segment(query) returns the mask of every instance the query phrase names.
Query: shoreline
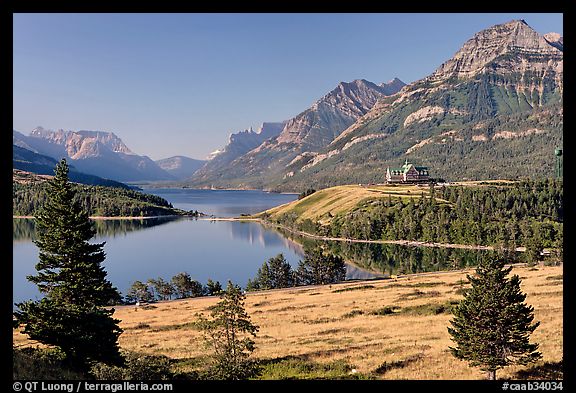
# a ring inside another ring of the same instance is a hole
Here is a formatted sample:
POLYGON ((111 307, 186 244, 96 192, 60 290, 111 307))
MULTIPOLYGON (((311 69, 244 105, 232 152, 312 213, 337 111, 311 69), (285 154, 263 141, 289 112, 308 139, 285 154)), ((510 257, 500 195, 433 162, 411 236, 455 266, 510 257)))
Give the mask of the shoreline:
POLYGON ((158 187, 152 187, 148 186, 138 185, 142 190, 151 189, 184 189, 191 190, 214 191, 258 191, 266 193, 280 194, 285 195, 299 195, 299 192, 277 192, 268 190, 260 189, 235 188, 198 188, 178 186, 158 187))
MULTIPOLYGON (((132 217, 128 216, 113 216, 109 217, 103 216, 89 216, 89 219, 96 220, 139 220, 146 219, 167 218, 190 217, 192 216, 172 215, 162 215, 158 216, 136 216, 132 217)), ((34 219, 34 216, 14 216, 13 214, 13 219, 34 219)))
MULTIPOLYGON (((428 242, 413 240, 372 240, 354 239, 330 237, 316 235, 290 228, 283 225, 269 222, 258 218, 244 217, 232 217, 228 218, 224 217, 218 217, 211 218, 205 217, 198 219, 216 221, 243 221, 258 222, 263 225, 275 226, 275 227, 283 229, 295 234, 314 239, 328 241, 335 241, 355 243, 389 244, 395 244, 416 247, 450 248, 460 249, 481 250, 494 250, 494 246, 459 244, 448 243, 428 242)), ((520 252, 525 252, 527 247, 516 247, 515 251, 520 252)), ((550 249, 544 249, 544 251, 550 251, 550 249)))
MULTIPOLYGON (((447 243, 429 242, 399 239, 400 240, 375 240, 353 239, 321 236, 312 234, 287 227, 283 225, 265 221, 260 218, 246 217, 219 217, 199 216, 201 217, 194 217, 198 220, 209 221, 225 221, 232 222, 236 221, 241 222, 257 222, 263 225, 273 226, 298 235, 318 240, 329 241, 336 241, 354 243, 389 244, 394 244, 415 247, 449 248, 460 249, 494 251, 494 246, 459 244, 447 243)), ((90 216, 89 219, 96 220, 139 220, 163 218, 184 218, 192 216, 170 215, 161 215, 163 216, 112 217, 94 216, 90 216)), ((13 216, 13 219, 34 219, 34 216, 13 216)), ((525 252, 527 247, 516 247, 515 252, 525 252)), ((544 249, 545 252, 550 252, 552 249, 544 249)))

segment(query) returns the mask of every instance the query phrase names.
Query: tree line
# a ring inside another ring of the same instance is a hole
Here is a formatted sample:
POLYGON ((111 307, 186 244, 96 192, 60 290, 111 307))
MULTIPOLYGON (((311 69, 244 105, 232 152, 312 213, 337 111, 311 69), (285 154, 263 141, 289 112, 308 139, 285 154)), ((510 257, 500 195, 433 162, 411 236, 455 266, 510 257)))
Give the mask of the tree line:
POLYGON ((220 294, 222 291, 222 286, 220 282, 209 279, 204 287, 199 281, 193 279, 187 272, 180 272, 167 281, 161 277, 154 279, 149 279, 145 282, 137 280, 130 286, 124 299, 124 304, 133 304, 139 302, 150 302, 162 300, 166 300, 190 298, 204 296, 211 296, 220 294))
MULTIPOLYGON (((71 183, 71 187, 75 190, 74 201, 79 203, 91 216, 117 217, 115 216, 138 217, 169 215, 181 215, 186 212, 174 208, 168 201, 161 197, 123 188, 85 185, 71 183)), ((24 216, 34 216, 46 202, 47 198, 48 187, 46 182, 40 182, 24 184, 13 181, 13 215, 24 216)))
POLYGON ((306 232, 319 235, 364 240, 393 240, 397 239, 430 242, 499 246, 509 249, 524 246, 538 253, 544 248, 561 249, 563 241, 563 186, 561 180, 547 179, 496 185, 484 185, 476 187, 454 186, 431 187, 429 193, 422 192, 420 196, 391 196, 366 200, 347 213, 333 216, 328 226, 307 219, 300 221, 295 213, 288 213, 278 218, 276 222, 306 232))
MULTIPOLYGON (((334 283, 345 280, 346 274, 345 261, 340 257, 326 252, 320 247, 306 250, 304 259, 300 261, 297 268, 293 269, 282 253, 265 261, 258 270, 255 277, 248 280, 245 287, 245 291, 252 291, 285 288, 304 285, 320 285, 334 283)), ((145 282, 138 280, 132 283, 123 300, 123 304, 134 304, 138 302, 149 302, 219 295, 222 291, 222 287, 219 281, 208 280, 205 286, 198 281, 193 279, 189 273, 181 272, 173 276, 169 281, 162 278, 149 279, 145 282)))
POLYGON ((249 279, 246 286, 246 291, 252 291, 285 288, 306 285, 321 285, 335 283, 345 280, 346 274, 346 268, 345 263, 342 257, 326 252, 322 247, 316 247, 311 249, 306 250, 304 259, 299 261, 297 268, 294 271, 289 263, 288 263, 283 254, 279 254, 265 262, 258 270, 256 275, 253 279, 249 279))

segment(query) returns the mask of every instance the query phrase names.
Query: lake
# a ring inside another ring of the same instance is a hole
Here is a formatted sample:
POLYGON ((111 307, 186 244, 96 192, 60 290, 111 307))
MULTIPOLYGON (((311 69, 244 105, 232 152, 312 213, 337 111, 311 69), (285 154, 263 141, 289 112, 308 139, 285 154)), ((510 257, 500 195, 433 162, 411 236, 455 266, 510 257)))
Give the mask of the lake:
MULTIPOLYGON (((266 260, 282 253, 294 269, 304 256, 303 245, 310 246, 318 245, 318 241, 303 238, 254 222, 217 221, 189 218, 153 218, 130 220, 95 220, 97 234, 93 242, 105 242, 106 259, 104 265, 108 273, 108 278, 124 295, 134 281, 161 277, 168 281, 179 272, 186 272, 204 285, 209 279, 219 281, 224 287, 229 279, 243 288, 266 260)), ((474 265, 488 253, 466 250, 339 242, 324 242, 325 246, 351 263, 347 264, 347 279, 365 279, 382 275, 442 270, 474 265)), ((230 217, 259 212, 296 199, 298 195, 270 193, 259 191, 236 191, 180 189, 148 189, 144 191, 161 196, 178 208, 186 210, 197 210, 209 215, 220 217, 230 217)), ((33 219, 13 219, 13 302, 18 302, 41 297, 35 285, 26 280, 26 276, 36 274, 35 266, 39 251, 32 241, 35 236, 33 219)))

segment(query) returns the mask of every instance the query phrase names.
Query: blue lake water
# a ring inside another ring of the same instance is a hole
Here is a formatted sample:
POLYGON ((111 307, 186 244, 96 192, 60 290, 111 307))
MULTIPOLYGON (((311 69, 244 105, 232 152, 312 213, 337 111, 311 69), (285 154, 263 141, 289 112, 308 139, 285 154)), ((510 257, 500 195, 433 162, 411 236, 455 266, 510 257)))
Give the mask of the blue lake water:
POLYGON ((160 196, 172 203, 175 208, 179 208, 185 210, 197 210, 200 212, 218 217, 237 217, 243 214, 254 214, 282 204, 288 203, 297 199, 297 194, 288 194, 272 193, 254 190, 225 190, 183 189, 146 189, 144 192, 160 196))
MULTIPOLYGON (((282 253, 294 269, 305 253, 301 244, 313 245, 317 242, 308 239, 294 238, 290 235, 254 222, 212 221, 204 219, 182 218, 176 219, 157 218, 142 220, 95 220, 97 234, 93 242, 105 242, 106 259, 103 265, 108 273, 108 278, 124 296, 134 281, 161 277, 168 281, 179 272, 186 272, 205 285, 209 278, 225 286, 228 279, 244 288, 248 280, 255 277, 257 271, 266 260, 282 253)), ((410 247, 390 245, 337 242, 325 242, 324 246, 347 260, 347 278, 370 278, 382 274, 392 274, 442 270, 474 265, 486 254, 474 251, 410 247)), ((296 199, 298 195, 269 193, 258 191, 235 191, 179 189, 150 189, 144 191, 163 197, 177 208, 195 210, 218 217, 229 217, 255 213, 296 199)), ((36 275, 35 267, 39 251, 32 241, 34 237, 34 221, 29 219, 13 219, 13 303, 41 297, 36 286, 27 280, 26 275, 36 275)))
MULTIPOLYGON (((228 280, 245 287, 247 280, 254 277, 259 267, 268 259, 282 253, 292 265, 296 266, 304 253, 299 245, 286 239, 280 234, 257 223, 243 222, 213 221, 188 218, 175 219, 119 220, 96 220, 98 233, 93 242, 106 242, 104 249, 107 255, 104 265, 108 273, 108 278, 124 295, 134 281, 161 277, 167 280, 179 272, 186 272, 204 285, 208 279, 221 282, 224 287, 228 280)), ((298 195, 270 193, 254 191, 195 190, 189 189, 151 189, 146 192, 164 197, 176 207, 187 210, 196 210, 219 217, 229 217, 258 212, 296 199, 298 195)), ((41 297, 35 285, 26 280, 26 276, 36 274, 35 266, 38 256, 38 249, 32 241, 34 235, 33 220, 14 219, 13 254, 13 302, 18 302, 29 299, 36 299, 41 297)))

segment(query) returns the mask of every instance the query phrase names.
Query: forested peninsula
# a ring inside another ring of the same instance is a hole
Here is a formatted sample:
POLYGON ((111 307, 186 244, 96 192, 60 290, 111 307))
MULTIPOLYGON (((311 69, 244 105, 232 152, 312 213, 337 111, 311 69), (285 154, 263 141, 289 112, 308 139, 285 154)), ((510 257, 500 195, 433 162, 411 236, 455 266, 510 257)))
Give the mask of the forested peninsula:
POLYGON ((265 221, 317 236, 364 240, 399 240, 491 246, 500 247, 513 250, 517 247, 525 247, 536 256, 545 248, 553 248, 561 252, 563 241, 563 185, 561 180, 553 179, 538 180, 475 182, 427 186, 403 185, 354 185, 333 187, 315 192, 289 204, 271 209, 255 216, 265 221))
MULTIPOLYGON (((71 183, 71 186, 77 190, 74 200, 78 202, 88 212, 90 217, 144 217, 167 216, 197 216, 202 214, 196 211, 189 212, 175 208, 166 200, 158 196, 147 194, 134 190, 115 187, 97 186, 71 183)), ((27 176, 21 174, 13 176, 13 217, 34 216, 45 203, 47 195, 47 188, 46 177, 31 174, 27 176)))

